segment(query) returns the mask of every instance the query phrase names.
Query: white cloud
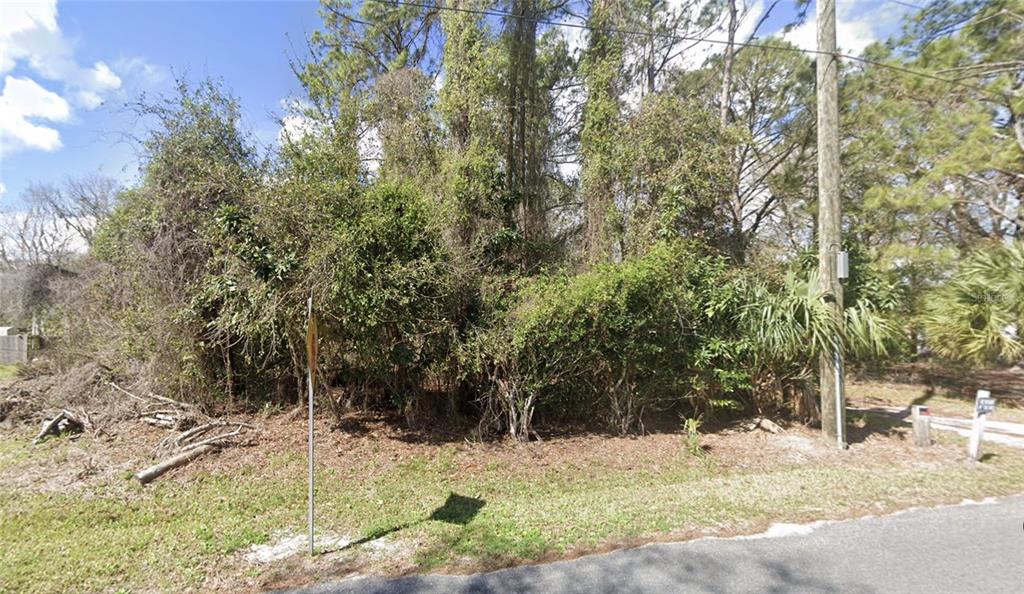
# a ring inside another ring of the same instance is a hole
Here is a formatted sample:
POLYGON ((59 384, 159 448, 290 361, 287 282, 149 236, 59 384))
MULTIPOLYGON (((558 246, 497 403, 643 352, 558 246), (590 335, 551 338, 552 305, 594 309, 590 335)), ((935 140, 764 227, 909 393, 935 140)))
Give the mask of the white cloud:
POLYGON ((280 120, 281 126, 278 131, 277 138, 278 145, 283 146, 289 143, 298 142, 308 135, 316 132, 317 126, 316 122, 307 116, 306 111, 311 107, 307 102, 296 99, 282 99, 280 103, 281 107, 287 113, 280 120))
POLYGON ((0 197, 1 197, 5 194, 7 190, 6 185, 2 182, 0 182, 0 197))
POLYGON ((121 80, 104 62, 97 62, 90 73, 92 79, 99 87, 107 89, 118 89, 121 85, 121 80))
POLYGON ((6 76, 0 100, 0 155, 7 154, 23 148, 30 148, 48 151, 57 150, 61 145, 59 132, 54 128, 34 123, 32 120, 44 120, 50 122, 66 122, 71 115, 69 103, 59 95, 44 88, 31 79, 6 76))
POLYGON ((148 64, 119 60, 112 69, 104 60, 83 65, 75 56, 76 46, 62 33, 58 20, 57 0, 0 0, 0 75, 6 75, 4 89, 4 113, 0 114, 0 135, 3 154, 23 149, 55 150, 61 146, 59 133, 55 128, 32 123, 32 118, 64 123, 71 119, 71 106, 86 110, 96 110, 114 93, 123 87, 122 77, 115 70, 120 63, 126 66, 124 72, 141 71, 150 76, 148 64), (56 91, 48 90, 38 83, 41 79, 58 84, 56 91), (31 101, 40 101, 34 106, 31 101))
POLYGON ((97 93, 90 91, 81 91, 75 94, 76 103, 88 110, 92 110, 100 107, 103 103, 102 97, 97 93))
POLYGON ((58 32, 56 6, 56 0, 40 2, 36 1, 26 1, 8 0, 0 5, 0 55, 0 74, 7 72, 14 68, 17 60, 27 56, 25 45, 36 36, 35 31, 54 33, 58 32))
MULTIPOLYGON (((879 29, 892 25, 908 8, 897 5, 872 6, 868 11, 851 3, 849 4, 840 4, 837 10, 836 34, 837 46, 841 52, 859 55, 870 45, 880 39, 885 33, 879 29)), ((784 39, 805 50, 812 50, 817 48, 817 24, 815 11, 812 7, 808 12, 808 18, 804 23, 785 34, 784 39)))
POLYGON ((130 58, 120 58, 114 62, 114 70, 121 73, 125 78, 137 80, 147 86, 153 86, 163 82, 168 79, 168 73, 162 68, 158 66, 147 62, 139 57, 134 57, 130 58))
POLYGON ((306 116, 301 114, 290 114, 282 117, 281 122, 281 127, 278 133, 278 144, 283 145, 292 142, 297 142, 315 130, 314 122, 306 116))

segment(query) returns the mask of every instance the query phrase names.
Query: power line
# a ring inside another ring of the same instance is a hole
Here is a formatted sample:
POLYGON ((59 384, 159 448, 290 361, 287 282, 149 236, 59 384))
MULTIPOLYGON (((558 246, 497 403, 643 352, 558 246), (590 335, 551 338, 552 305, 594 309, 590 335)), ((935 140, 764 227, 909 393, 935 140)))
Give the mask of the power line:
POLYGON ((881 0, 885 2, 889 2, 906 7, 912 8, 918 10, 925 10, 926 7, 907 2, 900 0, 881 0))
POLYGON ((842 0, 836 4, 860 5, 880 4, 891 3, 918 10, 924 10, 928 7, 900 0, 842 0))
MULTIPOLYGON (((840 52, 834 54, 817 50, 763 43, 735 41, 731 43, 727 40, 645 30, 626 29, 615 27, 594 27, 587 24, 518 15, 505 11, 478 9, 438 4, 428 4, 406 0, 364 0, 397 7, 401 6, 495 17, 520 19, 544 25, 620 35, 626 35, 694 42, 754 49, 782 51, 812 55, 834 55, 835 57, 883 68, 972 90, 999 100, 1007 100, 1007 95, 972 84, 945 78, 925 72, 840 52)), ((899 0, 886 0, 893 2, 910 5, 899 0)))
MULTIPOLYGON (((681 41, 703 42, 718 45, 730 45, 729 41, 703 37, 683 35, 676 33, 663 33, 652 31, 623 29, 615 27, 594 27, 586 24, 552 20, 538 17, 529 17, 503 11, 478 9, 440 5, 433 5, 403 0, 365 0, 365 1, 396 6, 416 7, 421 8, 486 16, 521 19, 539 24, 622 35, 643 36, 681 41)), ((733 41, 733 46, 767 49, 800 53, 819 54, 828 55, 827 52, 821 52, 817 50, 767 44, 733 41)))

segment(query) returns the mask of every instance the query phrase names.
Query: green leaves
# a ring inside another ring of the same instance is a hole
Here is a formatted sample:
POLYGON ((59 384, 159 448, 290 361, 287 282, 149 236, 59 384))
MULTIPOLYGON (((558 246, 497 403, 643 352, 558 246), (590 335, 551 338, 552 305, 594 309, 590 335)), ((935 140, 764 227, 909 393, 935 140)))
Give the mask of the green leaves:
POLYGON ((1017 241, 1011 244, 993 244, 979 250, 963 264, 957 274, 945 285, 937 288, 929 294, 921 321, 930 347, 942 357, 977 364, 1002 362, 1013 363, 1024 357, 1024 346, 1020 334, 1024 325, 1024 242, 1017 241))
POLYGON ((764 283, 756 282, 750 287, 749 300, 742 309, 741 317, 745 330, 751 337, 759 355, 766 360, 787 361, 802 360, 805 365, 811 363, 818 354, 830 351, 839 331, 839 326, 820 286, 816 273, 810 273, 805 280, 792 274, 788 275, 780 287, 773 289, 764 283))

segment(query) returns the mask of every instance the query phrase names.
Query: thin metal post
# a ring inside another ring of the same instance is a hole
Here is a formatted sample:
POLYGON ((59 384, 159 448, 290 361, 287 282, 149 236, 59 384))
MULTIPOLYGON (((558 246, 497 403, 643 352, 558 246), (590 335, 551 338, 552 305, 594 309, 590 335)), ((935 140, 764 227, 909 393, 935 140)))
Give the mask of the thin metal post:
POLYGON ((835 413, 837 447, 840 449, 846 449, 844 424, 845 414, 844 366, 841 348, 840 338, 836 335, 834 350, 834 366, 835 376, 834 380, 835 398, 835 413))
MULTIPOLYGON (((309 552, 310 556, 314 555, 314 406, 313 361, 307 361, 307 372, 308 412, 308 527, 309 552)), ((307 304, 307 318, 309 324, 313 324, 312 309, 312 295, 310 295, 307 304)))

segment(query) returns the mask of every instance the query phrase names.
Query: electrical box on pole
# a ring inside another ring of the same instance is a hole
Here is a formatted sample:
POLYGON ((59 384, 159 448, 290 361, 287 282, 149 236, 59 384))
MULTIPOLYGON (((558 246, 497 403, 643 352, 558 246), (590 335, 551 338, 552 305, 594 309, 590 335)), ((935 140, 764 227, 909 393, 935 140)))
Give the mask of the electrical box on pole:
POLYGON ((848 252, 844 251, 838 251, 836 254, 836 275, 839 280, 845 280, 849 278, 849 259, 848 252))

